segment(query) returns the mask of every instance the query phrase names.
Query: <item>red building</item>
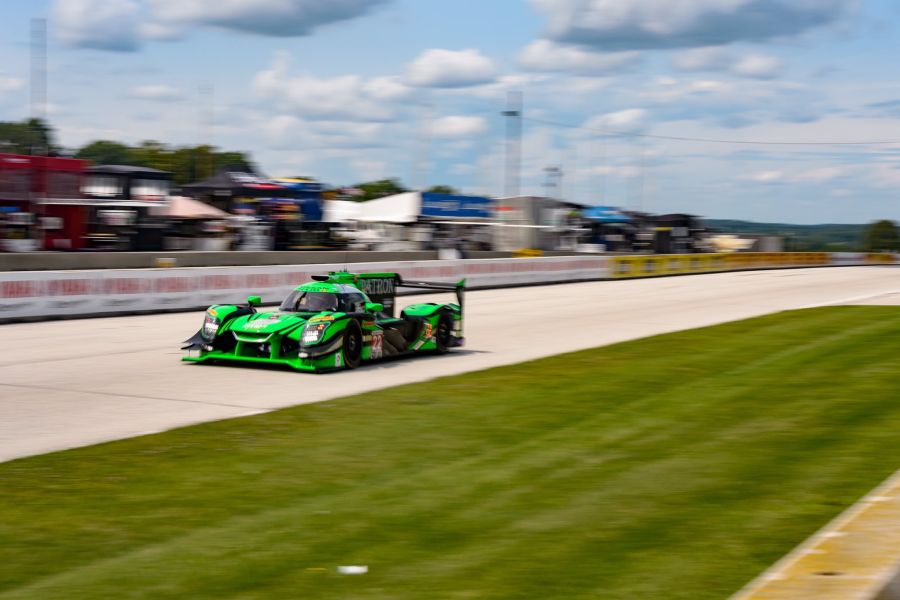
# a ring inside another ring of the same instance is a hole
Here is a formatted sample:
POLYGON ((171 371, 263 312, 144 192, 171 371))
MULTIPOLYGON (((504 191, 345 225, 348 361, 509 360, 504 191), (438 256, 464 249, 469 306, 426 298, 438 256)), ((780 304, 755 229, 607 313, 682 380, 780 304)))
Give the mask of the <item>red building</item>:
POLYGON ((7 251, 32 251, 42 249, 78 249, 82 247, 86 224, 86 215, 83 207, 76 204, 53 205, 48 203, 59 199, 74 200, 81 198, 81 185, 88 162, 83 160, 53 157, 0 154, 0 249, 7 251))

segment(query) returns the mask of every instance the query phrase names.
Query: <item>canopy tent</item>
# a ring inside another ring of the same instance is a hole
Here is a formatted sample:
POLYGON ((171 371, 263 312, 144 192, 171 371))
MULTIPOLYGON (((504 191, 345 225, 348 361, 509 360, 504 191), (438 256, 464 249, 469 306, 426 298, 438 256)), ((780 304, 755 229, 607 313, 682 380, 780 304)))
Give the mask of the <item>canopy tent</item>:
POLYGON ((177 219, 194 219, 198 220, 221 219, 227 219, 230 215, 224 211, 200 201, 184 196, 173 196, 166 205, 158 206, 151 209, 151 215, 177 219))
POLYGON ((329 223, 341 223, 358 220, 358 216, 363 203, 353 201, 339 200, 326 200, 323 204, 323 216, 322 220, 329 223))
POLYGON ((301 178, 275 178, 274 182, 287 188, 294 191, 294 197, 298 210, 302 215, 304 221, 323 221, 323 212, 321 195, 324 187, 320 182, 309 179, 301 178))
POLYGON ((417 221, 421 205, 421 194, 417 192, 406 192, 372 200, 361 202, 356 218, 357 221, 368 222, 399 223, 411 223, 417 221))
POLYGON ((592 221, 603 223, 630 223, 633 219, 623 213, 616 207, 604 206, 593 206, 586 209, 582 213, 583 217, 592 221))
POLYGON ((247 197, 251 198, 272 197, 295 197, 294 191, 287 187, 271 180, 263 178, 243 167, 226 167, 204 180, 182 186, 182 193, 193 196, 209 194, 215 197, 247 197))
POLYGON ((492 216, 492 200, 485 197, 452 195, 417 192, 405 192, 361 203, 356 220, 367 222, 402 223, 413 223, 421 220, 470 221, 489 220, 492 216))

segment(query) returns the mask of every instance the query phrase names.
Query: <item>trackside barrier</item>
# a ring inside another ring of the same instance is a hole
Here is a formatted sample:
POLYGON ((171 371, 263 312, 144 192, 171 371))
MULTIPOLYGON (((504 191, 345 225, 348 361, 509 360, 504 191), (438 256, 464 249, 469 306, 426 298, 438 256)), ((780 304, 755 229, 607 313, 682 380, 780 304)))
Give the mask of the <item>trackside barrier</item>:
POLYGON ((0 272, 0 322, 74 316, 84 316, 184 310, 207 307, 212 304, 242 302, 247 294, 259 294, 266 303, 278 302, 295 286, 310 279, 315 274, 345 269, 363 272, 398 272, 407 279, 453 282, 465 277, 471 289, 595 280, 631 278, 770 268, 899 264, 898 255, 854 253, 742 253, 626 256, 593 256, 405 261, 228 267, 205 267, 0 272))
POLYGON ((341 270, 361 272, 399 272, 405 279, 453 282, 465 278, 470 289, 604 279, 608 276, 608 258, 599 256, 575 256, 526 259, 490 259, 318 264, 283 266, 237 267, 213 267, 113 270, 0 272, 0 321, 27 319, 166 311, 205 308, 211 304, 243 302, 248 294, 259 294, 266 303, 280 302, 289 291, 315 274, 341 270))
POLYGON ((755 269, 788 268, 822 266, 891 264, 899 262, 896 255, 888 254, 801 252, 782 253, 749 253, 618 256, 610 258, 611 278, 628 278, 755 269))

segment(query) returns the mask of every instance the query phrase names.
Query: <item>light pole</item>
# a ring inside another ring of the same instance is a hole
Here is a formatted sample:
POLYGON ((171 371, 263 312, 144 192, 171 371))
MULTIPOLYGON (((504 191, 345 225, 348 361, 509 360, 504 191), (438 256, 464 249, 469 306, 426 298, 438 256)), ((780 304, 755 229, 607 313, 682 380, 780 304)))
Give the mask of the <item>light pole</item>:
POLYGON ((506 197, 520 196, 521 161, 522 111, 523 95, 521 91, 509 91, 507 98, 507 109, 501 113, 506 119, 506 162, 505 185, 504 193, 506 197))
POLYGON ((548 166, 543 169, 546 175, 544 185, 546 197, 555 198, 559 193, 563 175, 563 169, 559 166, 548 166), (551 188, 552 188, 554 192, 551 196, 551 188))

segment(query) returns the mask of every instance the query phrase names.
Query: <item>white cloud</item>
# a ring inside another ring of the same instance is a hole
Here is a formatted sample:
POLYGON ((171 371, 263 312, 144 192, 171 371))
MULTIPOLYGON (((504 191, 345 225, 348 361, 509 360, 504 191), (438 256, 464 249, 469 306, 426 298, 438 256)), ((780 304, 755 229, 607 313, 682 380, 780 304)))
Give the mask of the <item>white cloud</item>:
POLYGON ((356 75, 348 75, 324 78, 301 74, 290 75, 290 57, 287 53, 279 52, 271 65, 256 76, 252 86, 260 97, 271 101, 282 111, 295 114, 310 119, 327 120, 380 121, 392 119, 394 111, 384 103, 385 96, 395 96, 400 89, 380 78, 368 80, 356 75))
POLYGON ((833 166, 831 167, 821 167, 805 170, 797 173, 794 179, 801 182, 824 183, 846 175, 846 169, 841 167, 833 166))
POLYGON ((184 34, 184 28, 174 24, 157 22, 144 22, 139 25, 137 29, 139 37, 144 40, 169 41, 176 40, 182 38, 184 34))
POLYGON ((615 132, 626 132, 630 133, 642 131, 646 126, 649 116, 648 110, 640 108, 631 108, 623 110, 599 115, 591 118, 584 124, 584 128, 591 130, 599 130, 615 132))
POLYGON ((410 84, 422 87, 437 87, 441 88, 468 87, 491 82, 496 78, 496 70, 492 61, 483 55, 476 49, 466 49, 458 51, 442 49, 430 49, 425 51, 407 66, 407 79, 410 84))
POLYGON ((744 179, 760 183, 809 183, 818 184, 825 183, 844 176, 847 174, 847 169, 842 167, 834 166, 828 166, 824 167, 818 167, 787 172, 779 169, 765 170, 748 175, 744 179))
POLYGON ((634 51, 620 52, 594 52, 582 49, 578 47, 558 44, 549 40, 536 40, 524 48, 519 56, 519 63, 525 69, 537 71, 565 71, 583 74, 599 74, 623 71, 636 68, 640 65, 641 53, 634 51))
POLYGON ((810 29, 838 21, 857 4, 856 0, 628 0, 532 0, 533 4, 548 17, 548 37, 557 41, 611 50, 622 50, 714 46, 740 41, 757 41, 800 34, 810 29))
POLYGON ((213 6, 206 0, 146 0, 156 18, 164 22, 178 24, 210 25, 236 31, 283 37, 307 35, 320 26, 357 17, 384 3, 384 0, 217 0, 213 6))
POLYGON ((168 40, 180 38, 191 27, 210 27, 274 37, 292 37, 309 35, 321 26, 361 16, 389 0, 218 0, 214 3, 204 0, 55 0, 51 11, 53 23, 63 41, 73 46, 114 51, 135 51, 143 40, 168 40))
POLYGON ((770 79, 775 77, 782 71, 783 65, 779 59, 770 55, 760 54, 752 54, 744 57, 732 65, 731 69, 732 73, 740 76, 761 79, 770 79))
POLYGON ((17 77, 7 76, 0 74, 0 94, 18 90, 24 87, 24 79, 17 77))
POLYGON ((436 138, 459 138, 471 136, 485 132, 487 128, 486 120, 482 117, 453 115, 439 118, 434 121, 432 125, 432 135, 436 138))
POLYGON ((369 148, 382 142, 384 124, 359 122, 306 120, 293 115, 282 114, 269 118, 261 117, 253 119, 255 123, 259 123, 267 138, 275 147, 282 149, 295 149, 299 148, 312 149, 369 148))
POLYGON ((766 170, 751 175, 747 178, 753 181, 761 183, 775 183, 784 180, 785 174, 779 170, 766 170))
POLYGON ((729 68, 733 63, 733 59, 727 48, 720 46, 708 46, 710 47, 691 48, 677 53, 673 59, 673 66, 677 69, 684 71, 723 70, 729 68))
POLYGON ((183 98, 183 93, 178 89, 168 85, 162 84, 147 84, 133 87, 130 91, 129 95, 134 98, 146 100, 169 102, 179 100, 183 98))
POLYGON ((488 83, 462 88, 446 88, 441 92, 449 95, 470 96, 484 99, 499 100, 505 99, 509 91, 532 87, 548 80, 553 76, 545 74, 532 73, 530 74, 522 74, 502 75, 488 83))
POLYGON ((642 172, 640 167, 633 165, 604 165, 602 166, 590 167, 582 170, 579 174, 584 179, 588 178, 592 175, 607 175, 616 176, 628 179, 633 179, 641 176, 642 172))
POLYGON ((140 21, 141 6, 136 0, 55 0, 51 10, 52 23, 61 41, 74 46, 103 50, 129 52, 138 49, 138 25, 140 21))
POLYGON ((742 77, 760 79, 773 79, 783 71, 783 63, 779 58, 767 54, 757 53, 750 54, 740 57, 735 57, 723 46, 712 47, 694 48, 682 51, 675 55, 672 62, 674 67, 683 71, 714 71, 729 72, 734 75, 742 77))
POLYGON ((384 161, 368 159, 356 159, 350 161, 351 165, 356 173, 357 177, 362 181, 380 180, 388 176, 387 171, 388 164, 384 161))
POLYGON ((381 100, 395 100, 407 96, 410 92, 409 87, 402 82, 401 78, 397 77, 377 77, 368 81, 364 86, 365 92, 369 94, 374 98, 381 100))

